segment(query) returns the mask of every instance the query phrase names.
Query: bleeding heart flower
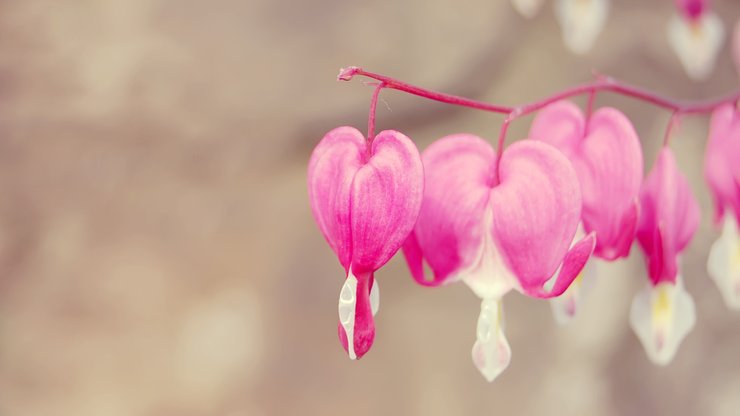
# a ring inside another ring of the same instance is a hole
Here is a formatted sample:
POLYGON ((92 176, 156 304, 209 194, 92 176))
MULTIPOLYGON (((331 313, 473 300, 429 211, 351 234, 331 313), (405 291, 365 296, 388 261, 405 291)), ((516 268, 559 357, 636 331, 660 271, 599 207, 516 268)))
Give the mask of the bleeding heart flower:
POLYGON ((729 308, 740 310, 740 236, 738 232, 738 224, 740 217, 740 112, 731 105, 727 104, 716 109, 713 113, 705 158, 705 176, 714 199, 715 211, 715 222, 723 222, 721 237, 713 244, 709 254, 708 267, 709 276, 716 282, 729 308))
POLYGON ((652 170, 646 179, 641 192, 641 212, 637 235, 638 240, 645 254, 650 282, 648 286, 634 297, 630 314, 631 326, 641 341, 651 361, 662 366, 671 361, 683 339, 693 327, 695 322, 695 310, 693 301, 689 294, 684 290, 679 268, 679 255, 685 249, 698 227, 700 216, 698 204, 690 189, 685 177, 679 171, 672 153, 669 148, 663 148, 652 170))
POLYGON ((533 297, 545 298, 560 295, 578 275, 593 250, 595 242, 593 235, 589 235, 569 249, 580 218, 581 197, 575 171, 568 160, 552 146, 536 141, 521 141, 513 144, 503 153, 498 166, 495 152, 487 142, 473 135, 461 134, 443 138, 426 149, 422 157, 425 168, 425 191, 418 221, 404 247, 404 252, 413 276, 421 285, 432 286, 463 280, 482 301, 477 328, 477 339, 472 351, 474 364, 490 382, 509 365, 511 351, 503 332, 501 299, 511 288, 533 297), (434 273, 429 281, 424 275, 423 258, 434 273), (548 292, 543 286, 552 278, 556 281, 548 292))
POLYGON ((703 5, 699 7, 679 8, 680 14, 673 16, 668 25, 668 38, 670 46, 678 56, 686 72, 690 78, 697 80, 706 80, 713 71, 724 37, 724 27, 718 16, 703 5))
POLYGON ((423 169, 418 151, 412 141, 397 131, 381 131, 370 144, 359 131, 351 127, 340 127, 328 132, 314 150, 308 167, 308 191, 314 217, 328 243, 338 256, 347 276, 339 298, 339 337, 351 360, 362 357, 372 345, 375 332, 373 318, 378 306, 378 286, 373 273, 386 263, 401 246, 414 225, 420 208, 423 190, 423 169))
POLYGON ((591 49, 596 39, 603 29, 608 15, 609 7, 609 0, 557 0, 556 7, 556 17, 560 25, 564 42, 570 51, 576 54, 585 54, 591 49))
POLYGON ((530 18, 534 17, 541 8, 545 0, 511 0, 512 4, 517 11, 526 18, 530 18))
MULTIPOLYGON (((586 233, 594 232, 596 237, 594 255, 609 261, 628 256, 635 235, 639 211, 638 199, 643 173, 642 153, 638 136, 630 121, 624 114, 613 108, 601 108, 587 121, 582 111, 572 102, 560 101, 542 109, 533 122, 529 134, 530 138, 546 142, 556 147, 568 157, 575 169, 581 186, 582 198, 582 226, 586 233)), ((557 322, 564 323, 574 316, 582 297, 581 285, 584 279, 580 276, 562 296, 552 300, 552 305, 565 308, 555 314, 557 322)))

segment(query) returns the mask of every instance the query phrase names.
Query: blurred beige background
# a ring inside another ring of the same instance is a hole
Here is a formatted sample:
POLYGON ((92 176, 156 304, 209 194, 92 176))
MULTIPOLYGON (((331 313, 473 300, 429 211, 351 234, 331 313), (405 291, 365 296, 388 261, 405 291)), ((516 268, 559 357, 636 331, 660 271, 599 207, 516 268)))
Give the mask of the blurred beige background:
MULTIPOLYGON (((603 276, 575 322, 562 330, 554 324, 548 304, 513 294, 506 298, 507 332, 514 354, 510 368, 493 384, 486 383, 469 360, 479 302, 463 284, 432 290, 414 285, 399 255, 377 274, 383 291, 375 347, 358 363, 347 359, 336 337, 337 299, 344 273, 311 219, 305 188, 305 171, 310 152, 326 131, 344 123, 364 130, 371 89, 360 82, 336 83, 339 66, 358 65, 430 88, 506 104, 523 103, 590 78, 593 69, 680 99, 710 97, 739 87, 726 46, 711 81, 690 82, 666 43, 665 26, 672 11, 672 1, 615 0, 607 25, 594 50, 583 58, 570 55, 564 47, 549 3, 534 20, 525 21, 503 0, 454 2, 437 0, 380 1, 94 0, 12 0, 0 2, 0 382, 0 416, 111 415, 164 416, 554 414, 583 415, 740 415, 740 314, 729 312, 704 270, 709 246, 718 233, 710 224, 711 204, 700 174, 707 122, 702 116, 688 119, 672 143, 703 207, 703 224, 684 258, 685 283, 697 302, 698 323, 668 368, 652 366, 626 322, 631 298, 646 280, 638 248, 629 260, 598 267, 603 276)), ((378 127, 402 130, 423 148, 444 134, 466 131, 494 139, 501 117, 446 106, 386 90, 378 112, 378 127)), ((644 142, 646 167, 652 164, 669 115, 663 111, 609 94, 597 103, 619 106, 631 117, 644 142)), ((733 0, 713 2, 728 28, 740 17, 740 4, 733 0)), ((525 136, 529 119, 522 119, 509 131, 511 140, 525 136)))

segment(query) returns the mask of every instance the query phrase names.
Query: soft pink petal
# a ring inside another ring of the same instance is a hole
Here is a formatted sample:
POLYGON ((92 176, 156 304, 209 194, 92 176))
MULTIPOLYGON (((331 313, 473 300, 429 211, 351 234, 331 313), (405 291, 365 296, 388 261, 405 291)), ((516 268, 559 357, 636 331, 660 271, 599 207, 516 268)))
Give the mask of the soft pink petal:
POLYGON ((414 143, 401 133, 394 131, 382 131, 373 139, 371 155, 368 162, 360 168, 355 177, 352 189, 351 208, 352 248, 352 268, 358 273, 376 270, 386 263, 401 247, 414 226, 420 209, 423 192, 424 174, 420 157, 414 143))
POLYGON ((678 269, 677 257, 689 243, 699 224, 700 216, 698 203, 693 195, 686 179, 679 171, 672 153, 669 148, 664 148, 659 155, 655 165, 646 179, 641 192, 641 217, 636 236, 646 255, 650 277, 654 285, 664 281, 675 282, 678 269))
POLYGON ((423 170, 416 146, 405 136, 395 131, 385 131, 377 134, 369 153, 364 135, 352 127, 341 127, 328 132, 314 151, 308 168, 308 181, 309 197, 314 216, 327 241, 339 258, 341 264, 348 270, 351 263, 356 274, 377 270, 398 250, 412 228, 419 210, 423 188, 423 170))
POLYGON ((583 202, 583 219, 586 232, 595 231, 597 236, 596 255, 609 260, 628 255, 636 227, 637 213, 634 202, 639 193, 643 175, 643 157, 639 139, 633 125, 622 112, 612 108, 602 108, 595 112, 589 122, 588 131, 577 160, 574 164, 582 186, 583 202))
POLYGON ((557 270, 570 246, 580 220, 581 195, 576 174, 571 164, 563 154, 553 147, 541 142, 528 140, 514 143, 503 153, 499 170, 500 184, 492 190, 490 203, 493 211, 492 232, 498 248, 511 270, 517 277, 524 293, 540 293, 544 284, 557 270))
POLYGON ((568 101, 561 101, 543 109, 533 122, 530 132, 531 138, 549 143, 561 150, 572 161, 581 185, 583 204, 582 218, 587 232, 596 232, 597 242, 594 254, 604 259, 611 260, 628 255, 636 227, 637 213, 634 202, 639 193, 643 172, 643 160, 639 139, 630 121, 618 110, 611 108, 601 108, 593 114, 586 128, 584 116, 578 107, 568 101))
POLYGON ((740 219, 740 188, 737 184, 740 180, 740 132, 740 115, 733 105, 727 104, 716 109, 712 115, 707 146, 705 154, 705 176, 713 196, 715 208, 715 220, 718 224, 722 220, 725 210, 731 210, 736 217, 740 219))
POLYGON ((435 142, 424 151, 422 157, 425 168, 425 191, 421 209, 413 237, 409 240, 404 248, 412 273, 417 281, 423 284, 424 279, 421 258, 421 252, 434 274, 433 286, 442 283, 460 269, 471 265, 483 239, 483 215, 489 196, 493 178, 495 159, 494 151, 489 144, 476 136, 465 134, 460 134, 445 137, 435 142))
POLYGON ((583 269, 594 250, 596 242, 595 234, 591 233, 575 244, 566 254, 555 280, 553 287, 548 291, 541 286, 538 287, 533 285, 523 286, 523 290, 530 296, 542 298, 549 298, 559 296, 565 292, 578 275, 583 269))
POLYGON ((581 109, 570 101, 564 100, 550 105, 539 111, 532 123, 529 133, 529 138, 543 141, 554 146, 563 153, 573 162, 579 152, 579 149, 586 133, 585 119, 581 109))
POLYGON ((366 140, 362 133, 354 128, 345 126, 337 128, 327 133, 314 150, 309 163, 308 174, 308 186, 309 198, 314 217, 327 242, 337 255, 341 264, 348 270, 351 259, 350 195, 355 174, 363 164, 363 156, 366 150, 366 140))

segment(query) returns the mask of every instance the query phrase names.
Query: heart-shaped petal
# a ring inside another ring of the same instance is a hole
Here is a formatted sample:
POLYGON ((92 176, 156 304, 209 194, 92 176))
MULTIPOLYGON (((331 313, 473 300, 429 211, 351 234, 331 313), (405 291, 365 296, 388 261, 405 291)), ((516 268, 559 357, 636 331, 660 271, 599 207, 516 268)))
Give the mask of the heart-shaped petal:
POLYGON ((500 184, 492 189, 490 202, 493 213, 492 231, 497 245, 509 268, 517 278, 523 291, 528 295, 540 297, 558 296, 566 289, 584 266, 594 247, 594 238, 591 234, 568 251, 580 220, 581 195, 576 174, 571 164, 563 154, 553 147, 542 142, 526 140, 514 143, 502 155, 499 170, 500 184), (560 274, 551 292, 545 291, 543 287, 561 265, 560 274))
POLYGON ((740 218, 740 163, 737 162, 740 158, 740 113, 730 103, 717 108, 712 114, 704 164, 705 177, 712 193, 715 209, 715 222, 720 222, 724 215, 726 210, 730 210, 736 218, 740 218))
POLYGON ((419 154, 413 142, 401 133, 393 131, 384 131, 376 135, 370 150, 362 134, 352 127, 341 127, 328 132, 314 151, 309 164, 308 177, 309 196, 314 216, 327 241, 336 253, 346 270, 351 266, 356 275, 376 270, 386 263, 401 246, 412 229, 420 208, 423 186, 423 170, 419 154))
POLYGON ((496 154, 489 144, 476 136, 462 134, 446 137, 432 144, 423 154, 426 187, 422 207, 417 224, 404 249, 413 275, 422 284, 435 285, 448 281, 464 280, 478 296, 484 299, 501 297, 513 287, 533 296, 542 297, 558 296, 572 282, 593 250, 594 238, 591 234, 568 251, 579 221, 581 200, 578 182, 570 162, 552 146, 534 141, 517 142, 508 148, 501 159, 499 184, 495 183, 496 154), (427 261, 435 276, 433 281, 427 282, 423 275, 422 258, 427 261), (552 291, 544 291, 543 286, 559 268, 560 272, 552 291))
POLYGON ((667 148, 662 148, 654 167, 646 178, 641 191, 641 214, 637 234, 637 238, 646 256, 650 278, 654 285, 664 282, 675 283, 678 272, 677 256, 688 245, 698 226, 700 218, 699 206, 685 178, 678 169, 672 152, 667 148))
POLYGON ((668 39, 671 47, 677 55, 689 77, 696 80, 706 80, 711 75, 724 39, 724 27, 718 16, 710 11, 706 11, 699 17, 695 19, 690 19, 680 15, 673 16, 668 26, 668 39))
POLYGON ((629 119, 621 112, 612 108, 602 108, 595 112, 587 123, 581 110, 571 102, 560 101, 543 109, 536 117, 530 130, 530 138, 546 142, 558 148, 569 158, 575 168, 581 187, 583 202, 582 218, 586 232, 596 232, 597 243, 594 254, 604 259, 611 260, 628 255, 635 233, 639 210, 638 197, 643 174, 643 161, 639 138, 629 119))
POLYGON ((576 54, 585 54, 591 49, 596 39, 601 32, 606 22, 609 9, 609 0, 557 0, 556 5, 556 16, 561 28, 564 42, 570 51, 576 54))

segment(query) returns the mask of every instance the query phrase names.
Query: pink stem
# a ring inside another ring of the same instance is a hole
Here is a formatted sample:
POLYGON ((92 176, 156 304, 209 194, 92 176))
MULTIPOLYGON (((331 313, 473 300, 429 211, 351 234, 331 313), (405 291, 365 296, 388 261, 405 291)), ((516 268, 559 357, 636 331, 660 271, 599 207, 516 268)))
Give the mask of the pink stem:
POLYGON ((348 67, 341 70, 338 76, 338 80, 349 81, 356 75, 365 76, 386 83, 385 87, 402 91, 425 98, 437 101, 460 106, 508 115, 512 115, 516 118, 530 114, 554 102, 587 93, 607 91, 637 99, 659 107, 685 114, 706 113, 725 103, 740 100, 740 90, 724 97, 703 101, 678 101, 663 97, 650 91, 624 84, 612 78, 602 77, 593 82, 570 88, 535 102, 515 107, 496 105, 452 95, 436 92, 419 87, 382 75, 366 71, 358 67, 348 67))
MULTIPOLYGON (((590 94, 589 103, 589 111, 597 92, 606 91, 629 97, 672 111, 673 115, 664 139, 664 143, 668 142, 671 130, 680 115, 707 113, 712 111, 722 104, 740 101, 740 90, 724 97, 717 98, 704 101, 679 101, 664 97, 650 91, 622 83, 610 77, 600 76, 593 82, 576 86, 551 95, 538 101, 514 107, 498 105, 429 90, 400 81, 390 77, 366 71, 359 67, 351 66, 340 70, 338 80, 349 81, 356 75, 365 76, 382 82, 375 91, 371 109, 368 132, 371 137, 370 124, 374 128, 376 96, 383 87, 395 89, 435 101, 506 115, 506 119, 501 127, 497 149, 497 170, 503 150, 504 143, 509 124, 518 118, 535 112, 555 102, 584 94, 590 94)), ((499 183, 498 172, 496 172, 495 183, 499 183)))
POLYGON ((362 75, 385 83, 385 87, 402 91, 425 98, 445 103, 478 109, 485 111, 507 114, 512 111, 512 108, 503 106, 494 105, 483 102, 452 95, 436 92, 405 83, 386 76, 365 71, 358 67, 342 68, 337 80, 350 81, 354 75, 362 75))
POLYGON ((381 81, 376 87, 372 96, 370 106, 368 118, 368 128, 367 133, 368 147, 369 149, 375 136, 376 114, 376 109, 380 91, 386 86, 384 82, 381 81))
POLYGON ((673 112, 670 118, 664 134, 663 143, 663 147, 668 146, 673 131, 675 127, 679 124, 681 115, 680 112, 673 112))

